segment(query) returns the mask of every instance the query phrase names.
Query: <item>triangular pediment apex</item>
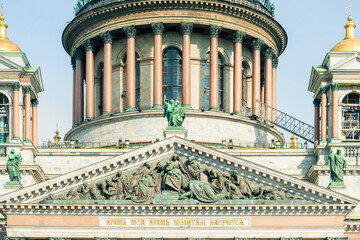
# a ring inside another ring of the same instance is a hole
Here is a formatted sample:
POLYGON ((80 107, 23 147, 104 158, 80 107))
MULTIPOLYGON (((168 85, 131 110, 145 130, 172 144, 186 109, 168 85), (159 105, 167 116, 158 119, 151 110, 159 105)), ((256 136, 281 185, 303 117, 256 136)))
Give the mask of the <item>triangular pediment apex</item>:
POLYGON ((126 153, 79 169, 74 171, 38 184, 27 187, 7 194, 0 197, 0 202, 16 204, 29 203, 36 203, 48 197, 50 192, 53 195, 68 192, 72 189, 79 187, 86 181, 90 184, 114 176, 118 170, 127 171, 143 166, 145 162, 153 165, 163 159, 170 158, 176 153, 183 157, 194 156, 196 160, 205 165, 210 166, 223 172, 237 172, 243 177, 253 182, 278 189, 300 197, 312 202, 314 204, 357 204, 358 200, 305 181, 298 179, 260 165, 228 154, 175 136, 153 144, 126 153))
POLYGON ((337 70, 352 70, 357 71, 355 70, 360 70, 360 54, 358 53, 354 53, 354 54, 336 63, 332 66, 330 66, 330 70, 332 71, 337 70))
POLYGON ((3 71, 9 71, 20 70, 21 72, 22 68, 22 67, 16 63, 7 58, 4 57, 0 55, 0 74, 3 71))

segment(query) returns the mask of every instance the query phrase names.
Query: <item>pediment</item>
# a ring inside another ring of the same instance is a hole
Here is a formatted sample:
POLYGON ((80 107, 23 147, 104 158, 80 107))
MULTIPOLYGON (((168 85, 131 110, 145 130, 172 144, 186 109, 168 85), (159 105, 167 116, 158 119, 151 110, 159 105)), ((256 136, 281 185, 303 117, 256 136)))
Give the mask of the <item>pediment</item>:
POLYGON ((328 206, 342 205, 342 209, 347 211, 356 206, 358 200, 339 193, 287 175, 231 155, 177 137, 173 137, 162 141, 79 169, 63 175, 7 194, 0 197, 0 201, 5 205, 49 205, 53 206, 76 205, 82 206, 91 205, 107 206, 112 205, 119 207, 142 205, 162 206, 166 205, 181 206, 198 206, 212 204, 236 207, 248 205, 258 207, 263 205, 290 206, 328 206), (179 180, 190 171, 180 172, 176 169, 183 167, 190 168, 187 161, 190 156, 194 157, 195 165, 200 166, 201 172, 198 178, 188 176, 188 184, 180 189, 179 180), (119 184, 132 181, 132 193, 130 197, 125 194, 117 197, 109 192, 113 191, 111 184, 106 184, 106 180, 119 184), (85 197, 94 186, 100 191, 104 188, 108 191, 107 196, 97 191, 98 197, 85 197), (154 174, 162 174, 160 192, 154 189, 157 187, 154 174), (175 154, 179 154, 181 163, 173 164, 171 160, 175 154), (221 189, 222 183, 219 179, 220 175, 223 179, 225 188, 222 193, 221 189), (114 180, 119 170, 123 173, 117 177, 118 181, 114 180), (165 171, 166 166, 174 165, 165 171), (148 188, 153 188, 150 192, 146 192, 148 188), (143 196, 149 193, 149 198, 143 196), (84 181, 88 186, 84 188, 84 181), (174 166, 174 172, 170 172, 174 166), (218 184, 218 189, 214 188, 218 184), (237 186, 239 191, 235 191, 237 186))
POLYGON ((360 70, 360 54, 358 53, 357 53, 353 55, 347 58, 346 58, 332 66, 329 68, 333 71, 334 70, 360 70))
POLYGON ((22 67, 20 66, 16 63, 2 56, 0 56, 0 71, 5 71, 3 70, 8 71, 15 70, 22 70, 22 67))

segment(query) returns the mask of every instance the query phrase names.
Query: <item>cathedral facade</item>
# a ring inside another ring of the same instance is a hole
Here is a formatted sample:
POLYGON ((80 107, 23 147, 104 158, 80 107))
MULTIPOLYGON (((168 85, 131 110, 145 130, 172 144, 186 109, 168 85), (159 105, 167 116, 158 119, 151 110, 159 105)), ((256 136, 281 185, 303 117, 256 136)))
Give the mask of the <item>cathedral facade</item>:
POLYGON ((39 149, 37 141, 37 117, 38 93, 43 91, 40 67, 32 67, 18 45, 8 39, 3 13, 0 18, 0 189, 0 238, 21 240, 30 239, 165 239, 236 239, 331 240, 360 239, 359 176, 360 169, 358 165, 360 125, 360 65, 359 61, 360 41, 355 36, 355 27, 351 14, 345 27, 347 36, 326 55, 323 64, 313 67, 308 90, 314 94, 314 126, 307 124, 277 110, 277 74, 278 58, 285 50, 287 43, 287 33, 274 17, 275 6, 268 0, 191 0, 121 1, 79 0, 75 7, 75 17, 64 29, 62 40, 64 49, 70 56, 73 69, 73 126, 66 134, 63 143, 56 135, 55 142, 39 149), (286 148, 281 128, 294 134, 292 148, 286 148), (297 148, 296 135, 314 144, 314 148, 297 148))

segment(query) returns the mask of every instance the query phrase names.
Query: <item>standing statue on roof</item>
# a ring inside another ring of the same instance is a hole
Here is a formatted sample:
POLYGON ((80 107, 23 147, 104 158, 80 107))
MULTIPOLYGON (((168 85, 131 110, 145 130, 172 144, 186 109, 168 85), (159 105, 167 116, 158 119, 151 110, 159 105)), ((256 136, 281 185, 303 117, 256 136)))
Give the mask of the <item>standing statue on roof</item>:
POLYGON ((22 162, 22 157, 20 152, 17 156, 15 153, 15 151, 16 150, 12 149, 8 157, 8 160, 6 165, 8 173, 10 178, 10 182, 14 183, 21 184, 21 177, 20 166, 22 162))
POLYGON ((331 179, 330 186, 337 185, 344 185, 344 168, 348 167, 347 166, 347 162, 343 155, 342 154, 340 149, 337 150, 337 153, 333 153, 333 149, 331 148, 328 158, 330 161, 330 175, 331 179))

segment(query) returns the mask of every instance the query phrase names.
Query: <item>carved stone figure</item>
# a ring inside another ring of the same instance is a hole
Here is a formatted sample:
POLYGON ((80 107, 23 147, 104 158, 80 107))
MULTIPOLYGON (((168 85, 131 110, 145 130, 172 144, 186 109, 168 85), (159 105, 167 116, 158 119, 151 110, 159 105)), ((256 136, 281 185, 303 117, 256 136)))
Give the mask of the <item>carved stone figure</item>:
POLYGON ((134 202, 138 202, 138 203, 147 201, 148 200, 154 197, 156 184, 152 176, 156 172, 152 171, 149 174, 142 178, 140 180, 135 188, 135 190, 133 195, 131 198, 134 202))
POLYGON ((129 195, 129 191, 127 186, 126 181, 123 177, 122 175, 122 171, 120 169, 112 179, 112 183, 113 181, 116 187, 116 199, 119 200, 124 199, 129 195))
POLYGON ((90 193, 90 189, 87 182, 85 180, 81 186, 80 186, 78 190, 79 196, 80 199, 87 200, 91 199, 90 193))
POLYGON ((166 117, 168 121, 168 127, 179 128, 181 128, 186 116, 185 108, 181 106, 180 102, 178 100, 174 100, 172 99, 169 101, 164 95, 164 107, 165 105, 164 112, 164 117, 166 117))
POLYGON ((220 170, 214 168, 210 168, 207 170, 208 174, 209 181, 214 188, 217 193, 222 193, 226 192, 225 181, 223 174, 220 171, 220 170))
POLYGON ((17 156, 15 153, 15 151, 16 150, 12 149, 8 157, 8 160, 6 165, 10 180, 11 183, 14 183, 21 184, 21 177, 20 166, 22 163, 22 157, 20 152, 17 156))
POLYGON ((116 187, 114 183, 109 179, 105 179, 107 180, 102 184, 102 191, 105 198, 106 199, 111 200, 115 200, 116 198, 116 187))
POLYGON ((193 197, 202 202, 207 203, 213 203, 225 198, 228 197, 228 194, 221 193, 217 193, 217 191, 212 185, 208 183, 204 183, 200 181, 193 180, 184 184, 183 189, 187 191, 179 196, 179 199, 184 199, 188 197, 193 197))
POLYGON ((130 193, 132 193, 136 185, 139 181, 139 180, 147 175, 150 171, 151 167, 148 163, 144 163, 142 167, 141 165, 133 174, 133 175, 129 181, 128 185, 128 189, 130 193))
POLYGON ((168 190, 173 191, 180 192, 181 188, 183 184, 186 180, 185 178, 186 168, 184 164, 179 157, 178 154, 174 154, 174 155, 171 160, 166 162, 166 166, 164 168, 164 172, 165 172, 163 180, 162 189, 163 190, 168 190))
POLYGON ((193 156, 190 156, 185 164, 188 170, 189 174, 190 180, 200 180, 201 168, 200 164, 197 162, 193 156))
POLYGON ((328 157, 330 161, 330 174, 331 180, 330 185, 344 185, 344 180, 343 175, 344 177, 344 168, 348 167, 347 166, 347 162, 342 154, 340 149, 338 149, 336 154, 333 154, 333 149, 331 149, 328 157))

